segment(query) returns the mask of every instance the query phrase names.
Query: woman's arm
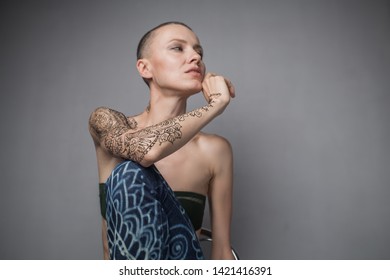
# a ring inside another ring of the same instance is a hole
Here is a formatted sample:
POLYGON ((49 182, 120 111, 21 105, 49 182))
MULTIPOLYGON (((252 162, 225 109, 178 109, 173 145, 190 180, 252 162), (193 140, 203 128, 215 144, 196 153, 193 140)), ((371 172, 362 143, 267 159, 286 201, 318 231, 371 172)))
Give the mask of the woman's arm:
POLYGON ((209 193, 209 200, 211 219, 211 226, 213 239, 212 246, 212 259, 234 259, 231 248, 230 234, 230 230, 232 211, 232 200, 233 178, 233 159, 232 150, 229 142, 223 138, 219 138, 218 143, 211 146, 213 153, 213 177, 210 182, 209 193))
POLYGON ((222 76, 213 76, 208 74, 203 83, 204 87, 203 91, 206 99, 210 102, 205 106, 179 116, 140 130, 135 132, 124 114, 105 107, 97 108, 91 115, 89 121, 89 130, 96 144, 115 156, 135 161, 144 166, 149 166, 179 149, 191 139, 206 125, 213 119, 224 111, 234 94, 234 88, 227 84, 225 80, 222 76))

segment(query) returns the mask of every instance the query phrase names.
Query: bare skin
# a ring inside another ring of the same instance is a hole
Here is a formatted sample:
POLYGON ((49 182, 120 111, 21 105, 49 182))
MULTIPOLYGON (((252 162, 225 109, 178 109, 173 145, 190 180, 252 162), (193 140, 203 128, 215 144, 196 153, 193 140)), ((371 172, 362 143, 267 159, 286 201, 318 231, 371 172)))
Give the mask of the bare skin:
MULTIPOLYGON (((210 73, 206 75, 198 38, 192 31, 182 25, 166 25, 157 30, 146 57, 137 61, 137 68, 141 76, 149 81, 150 93, 150 104, 149 109, 136 116, 128 117, 114 110, 102 107, 95 110, 91 115, 89 123, 90 132, 95 144, 98 166, 99 182, 105 182, 116 165, 126 159, 138 162, 144 166, 155 165, 174 191, 191 191, 208 196, 210 208, 213 236, 212 259, 233 259, 230 247, 230 225, 231 217, 233 160, 231 146, 227 140, 219 136, 202 133, 201 129, 224 111, 234 94, 234 88, 228 80, 221 76, 210 73), (190 112, 186 112, 186 104, 188 97, 202 90, 208 104, 190 112)), ((102 234, 105 260, 109 257, 106 233, 106 221, 102 218, 102 234)))

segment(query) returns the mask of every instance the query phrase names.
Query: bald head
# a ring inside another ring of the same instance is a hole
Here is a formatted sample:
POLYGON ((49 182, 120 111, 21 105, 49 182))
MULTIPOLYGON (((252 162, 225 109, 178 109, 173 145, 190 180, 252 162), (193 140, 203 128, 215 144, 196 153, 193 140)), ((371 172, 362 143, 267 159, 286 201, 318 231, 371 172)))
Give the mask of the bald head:
POLYGON ((172 21, 170 22, 166 22, 159 25, 148 31, 141 39, 138 45, 137 50, 137 60, 140 59, 145 58, 148 54, 149 48, 152 41, 158 29, 168 25, 180 25, 185 27, 192 31, 190 27, 185 24, 181 22, 172 21))

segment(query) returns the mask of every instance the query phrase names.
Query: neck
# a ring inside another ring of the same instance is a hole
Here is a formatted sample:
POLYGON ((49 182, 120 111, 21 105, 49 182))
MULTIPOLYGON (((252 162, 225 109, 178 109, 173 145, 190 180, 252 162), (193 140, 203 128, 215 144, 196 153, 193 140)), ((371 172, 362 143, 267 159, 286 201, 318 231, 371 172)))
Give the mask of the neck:
POLYGON ((187 101, 187 97, 180 96, 179 94, 167 96, 162 94, 151 92, 150 97, 150 102, 147 109, 145 113, 146 115, 146 126, 152 125, 163 121, 172 118, 176 117, 186 112, 187 101))

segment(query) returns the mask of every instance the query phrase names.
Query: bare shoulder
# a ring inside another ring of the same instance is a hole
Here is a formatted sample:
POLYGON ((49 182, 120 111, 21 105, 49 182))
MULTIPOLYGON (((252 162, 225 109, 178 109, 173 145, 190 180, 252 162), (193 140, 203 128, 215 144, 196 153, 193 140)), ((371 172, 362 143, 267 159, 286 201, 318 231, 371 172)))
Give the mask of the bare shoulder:
POLYGON ((121 130, 129 126, 128 120, 124 114, 115 110, 111 109, 107 107, 97 107, 91 114, 89 120, 89 130, 93 139, 99 142, 102 138, 106 136, 108 132, 113 132, 113 129, 117 130, 121 130))
POLYGON ((226 174, 230 174, 233 163, 233 154, 232 147, 229 141, 225 138, 219 135, 203 133, 199 133, 197 136, 198 145, 200 152, 205 164, 207 165, 213 177, 217 175, 226 174))
POLYGON ((91 114, 89 120, 89 124, 90 126, 99 130, 103 130, 110 126, 113 122, 117 121, 125 123, 127 122, 127 120, 126 116, 122 113, 107 107, 97 107, 91 114))
POLYGON ((196 141, 198 142, 199 147, 202 152, 204 152, 211 157, 216 157, 216 156, 220 157, 222 155, 228 155, 232 154, 232 148, 230 142, 225 138, 219 135, 201 132, 195 137, 197 137, 196 141))

